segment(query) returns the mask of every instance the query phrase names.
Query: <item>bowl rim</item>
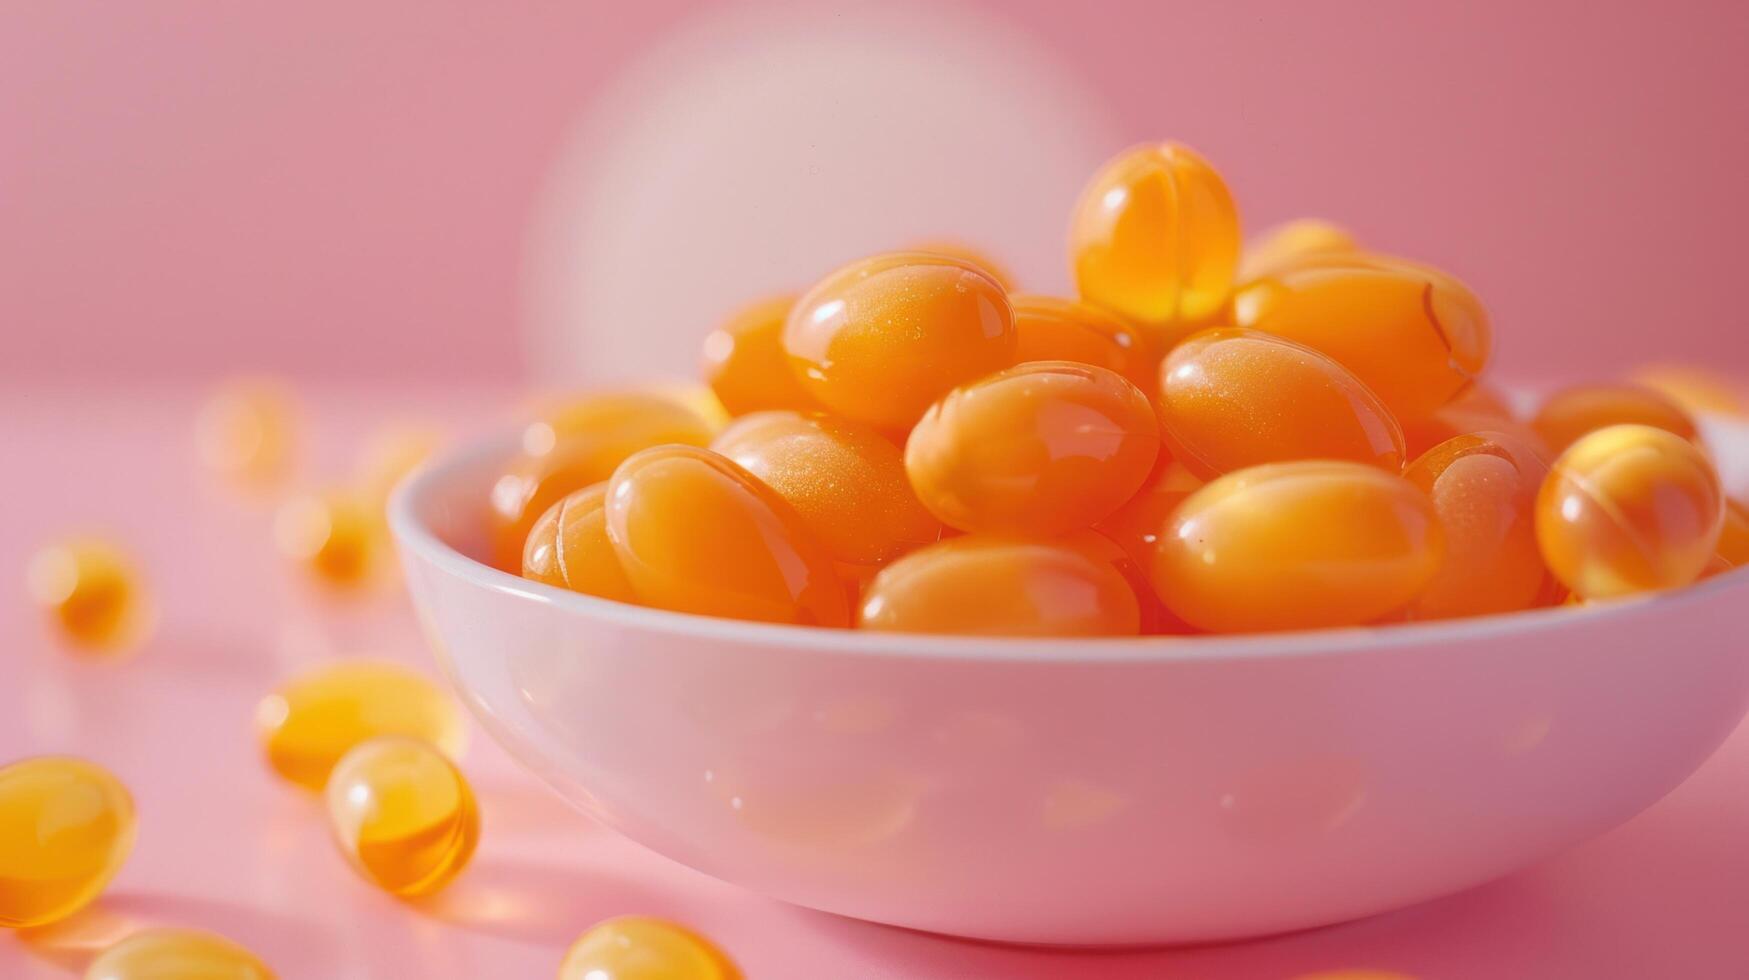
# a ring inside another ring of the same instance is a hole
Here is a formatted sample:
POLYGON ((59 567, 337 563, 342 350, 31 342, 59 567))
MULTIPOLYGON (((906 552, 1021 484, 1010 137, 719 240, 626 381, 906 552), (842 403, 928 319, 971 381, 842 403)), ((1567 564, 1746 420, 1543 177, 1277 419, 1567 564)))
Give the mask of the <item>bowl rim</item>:
MULTIPOLYGON (((402 551, 482 589, 558 607, 575 615, 619 626, 709 641, 823 650, 855 656, 967 661, 1152 663, 1293 658, 1485 642, 1501 636, 1540 635, 1579 623, 1596 624, 1658 613, 1680 615, 1683 608, 1708 602, 1724 591, 1749 592, 1749 569, 1735 569, 1679 589, 1586 606, 1556 606, 1448 620, 1262 633, 1053 638, 965 636, 871 631, 739 620, 632 605, 549 586, 495 568, 454 549, 418 516, 424 501, 491 458, 509 458, 519 444, 515 434, 498 433, 457 446, 421 464, 396 486, 387 504, 390 531, 402 551)), ((412 574, 411 562, 403 560, 403 574, 412 574)))

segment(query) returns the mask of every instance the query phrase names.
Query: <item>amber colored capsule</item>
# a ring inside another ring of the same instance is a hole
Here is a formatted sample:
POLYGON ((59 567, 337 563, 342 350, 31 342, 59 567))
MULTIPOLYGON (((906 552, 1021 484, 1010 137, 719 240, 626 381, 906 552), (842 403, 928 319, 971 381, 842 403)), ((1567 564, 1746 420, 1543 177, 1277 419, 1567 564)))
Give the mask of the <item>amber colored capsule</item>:
POLYGON ((734 462, 712 451, 682 446, 660 446, 635 454, 615 471, 609 485, 606 506, 607 531, 629 582, 643 603, 665 609, 741 619, 823 626, 847 626, 850 612, 829 552, 813 535, 799 514, 778 494, 734 462))
POLYGON ((1749 415, 1749 387, 1742 382, 1706 369, 1692 366, 1666 364, 1649 366, 1635 371, 1629 380, 1659 392, 1691 414, 1709 413, 1736 416, 1749 415))
POLYGON ((1749 508, 1735 500, 1727 499, 1719 540, 1715 552, 1734 567, 1749 564, 1749 508))
POLYGON ((1548 450, 1541 437, 1527 423, 1517 417, 1502 394, 1485 383, 1479 382, 1431 414, 1404 422, 1403 427, 1408 458, 1414 458, 1457 436, 1487 431, 1505 433, 1531 446, 1540 454, 1547 456, 1548 450))
POLYGON ((126 788, 106 769, 82 759, 67 757, 35 757, 0 767, 0 928, 24 928, 58 921, 81 909, 97 897, 130 855, 136 835, 134 804, 126 788))
POLYGON ((607 535, 605 513, 606 481, 568 494, 546 512, 531 529, 525 547, 522 570, 523 577, 568 590, 634 604, 638 601, 607 535))
POLYGON ((284 480, 291 472, 297 447, 298 411, 295 398, 287 387, 275 381, 258 379, 233 381, 220 389, 199 409, 195 426, 197 449, 204 464, 221 475, 258 488, 274 486, 284 480))
POLYGON ((1082 297, 1140 323, 1155 327, 1206 322, 1223 309, 1232 287, 1240 250, 1240 227, 1236 206, 1221 176, 1197 153, 1175 142, 1140 146, 1126 151, 1105 165, 1085 188, 1072 216, 1069 245, 1074 276, 1082 297))
POLYGON ((1113 314, 1086 303, 1049 296, 1018 294, 1010 297, 1014 312, 1017 337, 1015 363, 1048 360, 1063 360, 1095 365, 1117 372, 1145 391, 1152 389, 1158 356, 1153 345, 1141 332, 1113 314))
POLYGON ((1219 632, 1303 629, 1365 624, 1402 609, 1415 599, 1440 569, 1444 551, 1443 534, 1431 501, 1407 480, 1373 466, 1346 461, 1317 460, 1267 464, 1224 475, 1196 491, 1177 508, 1156 550, 1152 578, 1166 606, 1194 627, 1219 632))
POLYGON ((332 490, 322 493, 301 495, 285 501, 275 513, 273 531, 280 551, 310 573, 320 583, 342 589, 358 587, 374 578, 390 555, 380 506, 356 491, 332 490))
POLYGON ((32 556, 27 567, 27 586, 34 601, 49 615, 58 634, 74 647, 101 653, 123 652, 138 646, 148 637, 155 622, 154 607, 141 576, 131 559, 116 547, 99 539, 75 539, 45 547, 32 556))
POLYGON ((1003 536, 972 534, 939 542, 898 559, 880 571, 866 593, 857 624, 861 628, 881 631, 998 636, 1087 636, 1136 634, 1141 624, 1138 603, 1133 588, 1107 557, 1093 555, 1071 543, 1003 536))
POLYGON ((677 924, 652 917, 631 915, 613 918, 594 925, 573 943, 559 966, 558 980, 741 980, 742 973, 720 950, 700 935, 677 924))
POLYGON ((951 392, 929 410, 910 435, 905 452, 906 471, 920 499, 942 522, 967 531, 1052 535, 1087 527, 1111 514, 1140 488, 1160 455, 1158 424, 1148 399, 1135 386, 1110 370, 1062 360, 1021 364, 951 392))
POLYGON ((1244 286, 1233 299, 1236 324, 1292 340, 1327 354, 1358 376, 1390 409, 1403 425, 1431 413, 1467 390, 1484 368, 1491 352, 1491 327, 1486 311, 1474 294, 1455 277, 1423 265, 1386 257, 1337 258, 1300 265, 1244 286))
POLYGON ((1237 279, 1242 284, 1309 262, 1334 256, 1358 255, 1362 250, 1350 232, 1338 225, 1319 219, 1306 218, 1294 220, 1267 229, 1246 245, 1241 257, 1237 279))
POLYGON ((937 254, 914 252, 878 255, 841 268, 821 281, 796 304, 787 322, 782 341, 803 388, 831 412, 882 428, 901 429, 913 424, 930 404, 956 386, 1012 364, 1015 341, 1013 313, 1002 285, 974 263, 937 254))
POLYGON ((711 332, 703 342, 703 377, 729 414, 737 416, 761 410, 808 410, 818 407, 791 369, 782 342, 785 322, 797 296, 786 294, 755 302, 734 314, 723 326, 711 332))
POLYGON ((1094 558, 1108 562, 1130 585, 1138 606, 1138 632, 1144 635, 1184 634, 1195 631, 1164 606, 1153 586, 1147 569, 1151 552, 1145 557, 1139 558, 1109 535, 1097 529, 1084 529, 1053 539, 1055 543, 1075 548, 1094 558))
POLYGON ((464 869, 477 846, 481 819, 474 795, 465 777, 441 752, 423 740, 393 735, 370 739, 352 748, 334 767, 325 791, 330 827, 338 847, 358 872, 383 889, 400 896, 425 895, 442 887, 464 869))
POLYGON ((268 763, 281 777, 312 790, 321 790, 338 760, 359 743, 381 735, 401 735, 423 739, 458 759, 467 746, 467 729, 459 707, 447 693, 422 674, 397 664, 378 661, 348 661, 320 666, 283 683, 256 705, 256 731, 268 763))
POLYGON ((1716 472, 1703 454, 1689 440, 1661 428, 1638 424, 1609 426, 1582 436, 1557 458, 1537 497, 1536 532, 1546 564, 1567 587, 1587 600, 1683 586, 1697 579, 1715 553, 1724 520, 1724 499, 1716 472))
POLYGON ((1423 454, 1406 468, 1403 476, 1431 499, 1445 534, 1445 557, 1438 573, 1409 608, 1409 619, 1438 619, 1512 611, 1540 605, 1555 587, 1543 561, 1535 533, 1535 501, 1549 468, 1534 447, 1510 435, 1495 431, 1456 436, 1423 454))
POLYGON ((1015 279, 1005 264, 994 259, 984 251, 954 240, 942 239, 931 239, 915 243, 906 250, 931 253, 971 263, 984 271, 1005 290, 1012 293, 1017 288, 1015 279))
POLYGON ((713 442, 711 448, 737 463, 783 498, 799 515, 811 533, 838 562, 865 563, 885 561, 940 538, 941 524, 917 499, 907 479, 903 454, 896 445, 871 427, 830 416, 773 411, 746 416, 729 426, 713 442))
POLYGON ((249 950, 223 936, 194 929, 159 927, 136 932, 106 948, 88 967, 84 980, 275 980, 275 973, 249 950))
POLYGON ((1155 549, 1173 511, 1204 483, 1179 461, 1163 453, 1155 468, 1139 491, 1115 512, 1095 524, 1094 528, 1113 540, 1145 568, 1151 566, 1155 549))
POLYGON ((1201 475, 1210 476, 1263 463, 1316 458, 1353 460, 1399 472, 1404 458, 1404 439, 1400 427, 1382 402, 1345 367, 1316 350, 1260 332, 1238 328, 1217 328, 1192 335, 1172 349, 1160 368, 1158 412, 1165 440, 1173 456, 1201 475))
POLYGON ((1552 395, 1543 402, 1530 423, 1552 453, 1559 454, 1585 434, 1611 425, 1638 424, 1660 428, 1692 441, 1698 436, 1695 422, 1680 405, 1653 389, 1633 384, 1589 384, 1565 389, 1552 395))

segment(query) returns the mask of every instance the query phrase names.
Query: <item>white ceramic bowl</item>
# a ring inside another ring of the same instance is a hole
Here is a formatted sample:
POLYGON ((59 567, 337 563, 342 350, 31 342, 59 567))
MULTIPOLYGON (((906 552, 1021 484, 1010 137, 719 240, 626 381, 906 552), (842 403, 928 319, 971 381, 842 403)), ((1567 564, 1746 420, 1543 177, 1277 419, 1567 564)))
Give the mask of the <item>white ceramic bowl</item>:
POLYGON ((1233 638, 1024 641, 886 635, 733 622, 636 608, 541 586, 479 563, 482 504, 509 442, 477 446, 423 469, 396 493, 391 516, 414 598, 443 667, 488 731, 567 799, 646 846, 709 874, 794 903, 868 920, 985 939, 1054 944, 1147 944, 1229 939, 1332 923, 1417 902, 1492 879, 1624 821, 1671 791, 1720 744, 1749 706, 1749 651, 1743 647, 1749 573, 1734 573, 1654 599, 1444 623, 1233 638))

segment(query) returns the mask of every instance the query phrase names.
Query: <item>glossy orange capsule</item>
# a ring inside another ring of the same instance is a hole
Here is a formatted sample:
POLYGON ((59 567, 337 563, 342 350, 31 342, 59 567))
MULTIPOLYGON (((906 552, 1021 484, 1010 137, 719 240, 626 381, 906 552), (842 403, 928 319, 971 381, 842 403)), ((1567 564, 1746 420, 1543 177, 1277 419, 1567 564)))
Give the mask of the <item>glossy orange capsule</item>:
POLYGON ((1143 334, 1116 316, 1089 304, 1050 296, 1020 294, 1011 296, 1017 334, 1016 363, 1045 360, 1063 360, 1095 365, 1115 371, 1145 390, 1151 389, 1158 355, 1143 334))
POLYGON ((220 935, 193 929, 154 927, 133 933, 105 949, 87 968, 83 980, 275 980, 275 973, 252 952, 220 935))
POLYGON ((325 492, 296 496, 283 503, 274 516, 274 537, 280 551, 308 572, 318 583, 339 589, 352 589, 363 585, 375 578, 391 555, 381 501, 371 499, 365 493, 347 489, 333 489, 325 492))
POLYGON ((1749 508, 1735 500, 1727 499, 1720 536, 1715 552, 1734 567, 1749 565, 1749 508))
POLYGON ((1223 179, 1204 158, 1178 143, 1142 145, 1120 154, 1095 175, 1084 190, 1072 216, 1069 245, 1073 271, 1081 296, 1135 321, 1155 327, 1206 322, 1223 309, 1232 287, 1240 250, 1240 225, 1235 203, 1223 179))
POLYGON ((1485 383, 1479 382, 1431 414, 1403 423, 1406 447, 1409 458, 1414 458, 1457 436, 1487 431, 1505 433, 1529 445, 1546 457, 1548 450, 1541 437, 1524 421, 1518 418, 1500 392, 1485 383))
POLYGON ((1536 532, 1544 559, 1556 576, 1575 593, 1588 600, 1684 586, 1695 580, 1715 555, 1726 511, 1717 475, 1706 457, 1688 440, 1667 430, 1645 425, 1615 425, 1583 435, 1556 459, 1536 501, 1536 532))
POLYGON ((864 597, 857 624, 864 629, 904 632, 1009 636, 1087 636, 1136 634, 1140 625, 1139 607, 1132 587, 1110 561, 1066 542, 974 534, 942 541, 896 560, 878 573, 864 597))
POLYGON ((126 861, 135 842, 137 824, 133 800, 126 788, 107 769, 82 759, 70 757, 35 757, 0 766, 0 928, 27 928, 62 920, 95 900, 126 861))
POLYGON ((907 250, 936 254, 971 263, 984 271, 1007 291, 1012 293, 1016 288, 1016 281, 1006 265, 998 261, 982 250, 955 240, 943 239, 929 239, 912 244, 907 250))
POLYGON ((1316 350, 1260 332, 1238 328, 1219 328, 1194 334, 1174 347, 1161 366, 1158 415, 1171 453, 1198 474, 1211 476, 1263 463, 1316 458, 1353 460, 1399 472, 1404 459, 1404 438, 1400 427, 1382 402, 1345 367, 1316 350))
POLYGON ((1152 564, 1154 551, 1173 511, 1204 483, 1181 462, 1163 453, 1155 468, 1139 491, 1115 512, 1095 524, 1094 528, 1116 543, 1146 568, 1152 564))
POLYGON ((1749 415, 1749 388, 1740 381, 1700 367, 1672 364, 1649 366, 1635 371, 1631 377, 1633 382, 1661 393, 1691 414, 1708 413, 1738 416, 1749 415))
POLYGON ((1148 399, 1134 385, 1107 369, 1064 361, 1043 361, 1019 365, 953 391, 930 409, 909 436, 905 454, 906 471, 920 499, 942 522, 967 531, 1052 535, 1087 527, 1112 513, 1142 487, 1160 452, 1158 424, 1148 399))
POLYGON ((1573 387, 1557 392, 1544 401, 1531 421, 1531 425, 1552 452, 1558 454, 1587 433, 1612 425, 1637 424, 1660 428, 1692 441, 1698 432, 1692 417, 1673 400, 1653 389, 1635 384, 1592 384, 1573 387))
POLYGON ((1535 534, 1535 501, 1549 468, 1533 447, 1508 433, 1484 432, 1457 436, 1421 455, 1405 471, 1403 476, 1431 499, 1446 536, 1445 557, 1438 573, 1410 607, 1410 619, 1437 619, 1511 611, 1536 606, 1547 598, 1555 586, 1540 553, 1535 534))
POLYGON ((604 481, 565 496, 537 520, 526 541, 522 569, 523 577, 568 590, 634 604, 637 599, 606 533, 605 502, 608 484, 604 481))
POLYGON ((1309 262, 1334 256, 1360 255, 1360 247, 1350 232, 1338 225, 1324 220, 1307 218, 1292 221, 1267 229, 1246 245, 1241 257, 1237 279, 1242 284, 1309 262))
POLYGON ((128 652, 148 638, 156 621, 155 608, 142 576, 132 559, 117 547, 100 539, 74 539, 45 547, 32 556, 27 567, 27 585, 33 601, 49 616, 56 633, 74 647, 96 653, 111 654, 128 652))
POLYGON ((643 603, 661 608, 741 619, 823 626, 845 626, 850 618, 845 592, 828 551, 809 530, 799 514, 776 493, 743 468, 718 453, 684 446, 660 446, 635 454, 616 470, 609 484, 606 505, 607 531, 628 580, 643 603))
POLYGON ((843 267, 822 280, 796 304, 786 324, 782 342, 804 389, 830 412, 883 428, 902 429, 914 423, 929 405, 952 388, 1012 364, 1015 343, 1014 316, 1003 287, 977 264, 931 252, 881 254, 843 267))
POLYGON ((1138 632, 1144 635, 1184 634, 1195 631, 1167 609, 1153 587, 1148 570, 1151 553, 1139 558, 1108 534, 1096 529, 1085 529, 1054 539, 1055 543, 1075 548, 1092 557, 1110 564, 1130 586, 1138 606, 1138 632))
POLYGON ((775 409, 807 410, 817 407, 791 369, 782 345, 784 325, 797 297, 789 294, 763 299, 740 310, 721 327, 711 332, 703 342, 703 376, 725 409, 732 415, 775 409))
POLYGON ((776 492, 797 512, 812 534, 838 562, 865 563, 885 561, 940 538, 941 524, 918 500, 907 479, 903 455, 898 446, 869 426, 823 415, 773 411, 757 413, 738 420, 717 437, 711 448, 734 461, 776 492))
POLYGON ((558 972, 558 980, 741 980, 743 974, 718 948, 698 934, 674 923, 646 916, 622 916, 599 923, 580 936, 566 953, 558 972))
POLYGON ((1196 491, 1178 507, 1157 548, 1152 568, 1154 584, 1166 606, 1193 627, 1218 632, 1302 629, 1356 625, 1375 621, 1408 606, 1435 576, 1443 560, 1444 537, 1432 502, 1411 483, 1374 466, 1346 461, 1311 460, 1263 465, 1227 474, 1196 491))

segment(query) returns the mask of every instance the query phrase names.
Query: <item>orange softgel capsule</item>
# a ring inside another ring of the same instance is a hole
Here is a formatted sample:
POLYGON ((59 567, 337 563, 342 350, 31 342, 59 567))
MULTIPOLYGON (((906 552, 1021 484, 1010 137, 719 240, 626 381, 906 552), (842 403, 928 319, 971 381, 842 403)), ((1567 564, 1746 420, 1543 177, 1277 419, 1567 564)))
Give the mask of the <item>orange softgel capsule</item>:
POLYGON ((850 617, 845 591, 826 548, 811 532, 799 514, 774 491, 730 459, 711 451, 683 446, 660 446, 635 454, 616 470, 607 489, 606 528, 627 579, 643 603, 661 608, 741 619, 823 626, 846 626, 850 617))
POLYGON ((321 790, 338 760, 359 743, 376 736, 399 735, 421 738, 458 759, 467 746, 467 729, 459 706, 449 694, 419 672, 390 662, 361 660, 330 664, 306 672, 281 685, 256 705, 256 728, 267 762, 281 777, 312 790, 321 790))
POLYGON ((124 786, 106 769, 82 759, 67 757, 37 757, 0 767, 0 928, 25 928, 61 920, 92 902, 129 857, 137 833, 133 800, 124 786))
POLYGON ((58 634, 74 647, 100 653, 124 652, 142 643, 151 631, 155 618, 153 606, 134 562, 116 546, 95 538, 71 540, 45 547, 32 556, 27 568, 27 584, 33 600, 47 613, 58 634))
POLYGON ((526 541, 522 569, 524 577, 560 588, 628 603, 637 603, 637 597, 625 575, 606 531, 605 506, 607 483, 603 482, 572 493, 563 498, 537 520, 526 541))
POLYGON ((913 244, 905 250, 937 254, 950 258, 971 263, 990 275, 1005 291, 1012 293, 1017 288, 1016 281, 1005 263, 998 261, 983 250, 956 240, 946 239, 927 239, 913 244))
POLYGON ((1549 468, 1532 446, 1511 435, 1492 431, 1456 436, 1417 458, 1404 472, 1405 478, 1430 497, 1445 533, 1446 551, 1440 570, 1408 610, 1412 619, 1435 619, 1505 612, 1545 603, 1553 594, 1554 583, 1541 557, 1535 534, 1535 501, 1549 468))
POLYGON ((1631 376, 1632 381, 1661 393, 1691 413, 1711 413, 1739 416, 1749 415, 1749 386, 1742 381, 1697 366, 1676 364, 1650 365, 1635 371, 1631 376))
POLYGON ((245 947, 213 933, 192 929, 161 927, 141 930, 108 947, 91 963, 84 975, 87 980, 274 980, 275 973, 245 947))
POLYGON ((298 426, 296 400, 288 388, 274 381, 257 379, 232 381, 213 395, 200 409, 195 424, 197 448, 203 463, 219 474, 259 489, 279 484, 291 471, 296 450, 298 426))
POLYGON ((1174 142, 1135 147, 1110 161, 1086 186, 1072 216, 1069 245, 1074 274, 1081 296, 1135 321, 1156 327, 1209 321, 1223 309, 1232 287, 1240 249, 1240 229, 1236 206, 1221 176, 1197 153, 1174 142))
POLYGON ((865 629, 901 632, 1011 636, 1088 636, 1136 634, 1141 627, 1137 594, 1108 556, 1094 554, 1073 542, 974 534, 945 540, 896 560, 876 574, 863 599, 858 625, 865 629))
POLYGON ((477 804, 467 780, 439 750, 422 740, 400 736, 383 736, 358 744, 334 768, 325 790, 330 826, 338 848, 360 874, 383 889, 403 897, 427 894, 444 886, 466 867, 479 840, 480 820, 477 804))
POLYGON ((1611 425, 1638 424, 1660 428, 1692 441, 1698 434, 1693 418, 1672 399, 1651 388, 1634 384, 1593 384, 1569 388, 1556 393, 1544 401, 1531 421, 1532 426, 1551 452, 1558 454, 1586 434, 1611 425))
POLYGON ((1158 423, 1146 396, 1131 383, 1107 369, 1065 361, 1042 361, 1019 365, 953 391, 930 409, 909 436, 905 454, 906 470, 920 499, 942 522, 967 531, 1052 535, 1087 527, 1112 513, 1139 490, 1159 456, 1158 423))
POLYGON ((1358 376, 1404 425, 1429 414, 1467 390, 1484 368, 1491 352, 1491 328, 1486 311, 1473 293, 1456 278, 1426 266, 1401 260, 1372 257, 1337 257, 1301 264, 1266 277, 1239 290, 1233 301, 1237 324, 1289 339, 1328 354, 1358 376))
POLYGON ((746 416, 725 429, 710 447, 740 465, 783 498, 836 561, 846 563, 882 562, 940 538, 941 524, 917 499, 907 479, 903 454, 895 444, 869 426, 823 415, 773 411, 746 416))
POLYGON ((1583 435, 1555 460, 1536 502, 1536 531, 1544 560, 1562 583, 1587 601, 1682 586, 1697 579, 1715 554, 1724 519, 1724 500, 1714 467, 1690 441, 1663 429, 1644 425, 1616 425, 1583 435))
POLYGON ((1142 333, 1115 315, 1086 303, 1048 296, 1022 294, 1010 296, 1014 312, 1017 337, 1015 361, 1066 360, 1103 367, 1122 375, 1146 391, 1152 389, 1154 382, 1154 366, 1159 356, 1142 333))
POLYGON ((1240 283, 1245 283, 1307 263, 1334 257, 1361 255, 1361 249, 1350 232, 1338 225, 1319 219, 1306 218, 1292 221, 1267 229, 1246 245, 1240 263, 1237 278, 1240 283))
POLYGON ((1132 558, 1146 567, 1151 565, 1155 549, 1173 511, 1205 482, 1178 461, 1163 453, 1155 468, 1139 491, 1114 513, 1096 523, 1094 527, 1124 549, 1132 558))
POLYGON ((1002 285, 974 263, 938 254, 914 252, 879 255, 845 266, 822 280, 797 303, 787 322, 783 339, 793 369, 810 395, 831 412, 885 429, 903 429, 913 424, 930 404, 955 386, 1012 364, 1015 341, 1013 313, 1002 285))
POLYGON ((785 323, 797 296, 786 294, 753 303, 737 312, 720 328, 710 333, 704 340, 702 362, 704 379, 731 416, 776 409, 807 410, 816 406, 791 369, 781 342, 785 323))
POLYGON ((1485 383, 1478 383, 1431 414, 1408 422, 1403 425, 1407 451, 1410 458, 1419 456, 1444 442, 1457 436, 1483 432, 1502 432, 1529 445, 1546 456, 1548 451, 1541 437, 1530 426, 1515 415, 1503 394, 1485 383))
POLYGON ((1727 499, 1720 537, 1716 549, 1716 554, 1735 568, 1749 564, 1749 508, 1735 500, 1727 499))
POLYGON ((624 916, 610 919, 593 926, 573 943, 559 966, 558 980, 741 980, 743 974, 718 948, 697 933, 671 922, 647 916, 624 916))
POLYGON ((1365 624, 1398 611, 1415 599, 1439 570, 1444 550, 1443 534, 1431 501, 1405 479, 1370 465, 1345 461, 1300 461, 1257 466, 1220 477, 1196 491, 1177 508, 1156 549, 1152 578, 1165 605, 1194 628, 1222 632, 1304 629, 1365 624))
POLYGON ((368 583, 377 575, 390 555, 380 501, 373 501, 365 493, 338 489, 294 497, 283 503, 274 516, 274 537, 281 552, 307 571, 317 582, 340 589, 354 588, 368 583))
POLYGON ((1165 439, 1173 455, 1199 474, 1211 476, 1263 463, 1315 458, 1346 459, 1400 471, 1404 456, 1403 432, 1384 404, 1345 367, 1316 350, 1253 330, 1220 328, 1195 334, 1177 345, 1162 364, 1159 383, 1159 414, 1165 439))

